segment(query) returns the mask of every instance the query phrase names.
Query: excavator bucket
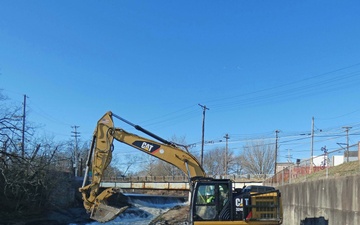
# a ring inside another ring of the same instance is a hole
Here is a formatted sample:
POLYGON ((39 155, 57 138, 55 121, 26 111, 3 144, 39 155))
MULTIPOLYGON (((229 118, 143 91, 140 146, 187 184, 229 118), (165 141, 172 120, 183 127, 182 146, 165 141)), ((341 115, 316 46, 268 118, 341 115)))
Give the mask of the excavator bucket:
POLYGON ((114 219, 116 217, 123 212, 128 208, 128 206, 120 207, 122 208, 117 208, 107 205, 103 203, 101 203, 96 207, 94 207, 91 213, 90 218, 99 222, 107 222, 114 219))

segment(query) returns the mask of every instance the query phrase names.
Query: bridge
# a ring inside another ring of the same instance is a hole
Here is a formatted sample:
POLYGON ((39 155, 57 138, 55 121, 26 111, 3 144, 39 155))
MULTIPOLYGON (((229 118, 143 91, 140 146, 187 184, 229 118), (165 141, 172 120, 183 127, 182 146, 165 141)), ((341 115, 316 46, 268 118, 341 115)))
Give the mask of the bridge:
MULTIPOLYGON (((184 191, 189 190, 189 181, 187 177, 183 176, 146 176, 144 177, 107 177, 103 178, 100 187, 108 188, 112 187, 124 189, 131 189, 160 190, 175 190, 184 191)), ((241 188, 246 185, 261 185, 264 179, 254 177, 246 176, 213 176, 213 178, 232 179, 234 182, 236 188, 241 188)))

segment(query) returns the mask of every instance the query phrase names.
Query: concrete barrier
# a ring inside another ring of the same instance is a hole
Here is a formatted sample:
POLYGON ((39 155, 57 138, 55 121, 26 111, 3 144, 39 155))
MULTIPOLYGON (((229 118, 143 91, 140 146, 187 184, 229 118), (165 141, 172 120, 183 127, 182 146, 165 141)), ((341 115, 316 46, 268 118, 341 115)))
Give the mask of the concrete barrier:
POLYGON ((288 184, 277 188, 281 189, 284 213, 284 220, 283 225, 298 225, 307 218, 316 218, 323 217, 328 223, 328 225, 360 225, 360 175, 353 175, 355 176, 339 177, 326 179, 322 179, 300 183, 288 184))

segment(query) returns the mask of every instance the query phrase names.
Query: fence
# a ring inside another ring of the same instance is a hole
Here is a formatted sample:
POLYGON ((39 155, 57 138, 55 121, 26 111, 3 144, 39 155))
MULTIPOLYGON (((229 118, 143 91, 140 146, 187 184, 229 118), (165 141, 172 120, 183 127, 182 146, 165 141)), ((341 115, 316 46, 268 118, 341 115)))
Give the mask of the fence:
POLYGON ((331 152, 327 151, 326 147, 322 148, 323 154, 314 157, 309 159, 301 160, 297 160, 297 163, 290 165, 283 169, 271 178, 267 179, 263 182, 266 185, 270 185, 274 186, 288 184, 290 183, 306 181, 308 179, 313 179, 326 178, 330 175, 336 174, 335 166, 337 166, 349 162, 358 161, 355 163, 349 164, 347 168, 343 168, 344 172, 352 173, 354 171, 360 172, 360 163, 358 159, 358 144, 354 144, 356 145, 349 146, 349 151, 343 148, 337 149, 331 152), (316 173, 320 171, 324 171, 320 173, 316 173))

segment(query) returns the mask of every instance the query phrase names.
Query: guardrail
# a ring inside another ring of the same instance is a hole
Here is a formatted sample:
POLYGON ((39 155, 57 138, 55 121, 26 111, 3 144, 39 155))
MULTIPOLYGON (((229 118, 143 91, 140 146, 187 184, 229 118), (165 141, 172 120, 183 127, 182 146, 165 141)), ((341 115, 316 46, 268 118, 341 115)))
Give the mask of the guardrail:
MULTIPOLYGON (((185 176, 142 176, 144 177, 138 176, 126 177, 120 176, 122 177, 104 177, 101 183, 101 187, 116 187, 124 189, 163 189, 170 190, 189 190, 189 179, 185 176)), ((224 176, 214 175, 213 178, 224 179, 229 179, 233 180, 236 188, 240 188, 246 185, 254 184, 255 185, 261 185, 264 179, 259 178, 262 176, 258 176, 240 175, 242 176, 234 175, 230 175, 224 176)), ((265 175, 261 177, 266 177, 265 175)))
POLYGON ((130 181, 126 182, 110 181, 104 181, 100 183, 100 186, 106 188, 112 187, 124 189, 137 189, 166 190, 189 190, 189 183, 187 182, 162 182, 158 181, 154 182, 150 182, 146 181, 147 182, 141 181, 132 182, 130 181))
MULTIPOLYGON (((102 180, 104 182, 120 182, 118 183, 125 182, 177 182, 187 182, 189 181, 187 177, 185 176, 132 176, 128 177, 124 176, 109 176, 107 177, 103 177, 102 180)), ((265 179, 270 177, 273 175, 214 175, 210 176, 207 177, 210 177, 220 179, 230 179, 234 181, 235 182, 261 182, 265 180, 265 179)))

